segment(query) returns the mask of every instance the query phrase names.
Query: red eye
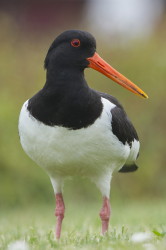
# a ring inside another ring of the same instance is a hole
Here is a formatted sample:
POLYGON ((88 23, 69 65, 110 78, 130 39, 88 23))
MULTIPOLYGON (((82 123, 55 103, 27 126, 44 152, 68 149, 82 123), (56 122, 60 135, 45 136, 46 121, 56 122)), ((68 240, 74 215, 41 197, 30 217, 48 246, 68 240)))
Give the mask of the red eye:
POLYGON ((80 45, 80 40, 78 39, 74 39, 71 41, 71 45, 74 47, 79 47, 80 45))

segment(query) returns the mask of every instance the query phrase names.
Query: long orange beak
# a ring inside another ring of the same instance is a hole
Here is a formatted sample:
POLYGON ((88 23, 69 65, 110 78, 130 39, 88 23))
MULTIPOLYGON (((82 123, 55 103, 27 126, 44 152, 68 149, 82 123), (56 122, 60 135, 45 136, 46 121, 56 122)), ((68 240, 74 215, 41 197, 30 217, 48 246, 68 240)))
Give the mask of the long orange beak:
POLYGON ((90 57, 86 59, 90 62, 89 63, 88 67, 90 67, 100 72, 105 75, 109 78, 111 79, 125 88, 134 93, 137 95, 142 96, 140 97, 148 98, 147 94, 141 90, 141 89, 128 79, 117 71, 105 61, 95 52, 95 54, 91 57, 90 57))

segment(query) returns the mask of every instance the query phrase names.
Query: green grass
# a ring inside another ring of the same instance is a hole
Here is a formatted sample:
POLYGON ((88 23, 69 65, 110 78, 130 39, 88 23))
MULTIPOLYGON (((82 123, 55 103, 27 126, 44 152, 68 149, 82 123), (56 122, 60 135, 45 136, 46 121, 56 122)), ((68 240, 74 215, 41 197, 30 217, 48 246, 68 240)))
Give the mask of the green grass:
POLYGON ((31 249, 39 250, 50 249, 129 249, 158 249, 166 249, 166 221, 165 212, 166 202, 162 201, 144 201, 142 200, 138 202, 126 201, 122 203, 115 201, 112 205, 112 217, 111 219, 109 233, 104 237, 100 235, 100 220, 98 214, 100 207, 99 203, 93 205, 90 201, 87 205, 82 202, 81 205, 73 204, 68 199, 66 202, 66 214, 63 225, 61 240, 57 242, 54 237, 54 229, 55 219, 53 213, 54 209, 54 205, 33 205, 26 208, 18 208, 14 210, 6 210, 1 212, 0 219, 0 250, 6 249, 11 242, 18 240, 25 240, 31 249), (152 237, 148 242, 138 243, 134 243, 130 240, 133 233, 137 232, 152 232, 152 237))

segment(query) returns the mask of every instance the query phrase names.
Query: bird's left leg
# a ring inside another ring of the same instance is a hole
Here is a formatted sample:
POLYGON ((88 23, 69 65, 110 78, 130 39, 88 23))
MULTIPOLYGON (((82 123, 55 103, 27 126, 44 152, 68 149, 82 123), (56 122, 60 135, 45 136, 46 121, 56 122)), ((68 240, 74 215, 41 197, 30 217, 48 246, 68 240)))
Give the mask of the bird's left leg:
POLYGON ((108 230, 109 225, 110 213, 111 213, 110 202, 109 197, 108 199, 105 195, 103 198, 103 205, 100 212, 100 216, 102 223, 102 234, 104 235, 108 230))
POLYGON ((55 216, 57 217, 56 228, 56 238, 59 239, 61 234, 62 223, 64 216, 65 211, 65 207, 62 193, 62 183, 61 179, 56 179, 51 178, 51 180, 54 190, 56 203, 55 216))
POLYGON ((62 223, 64 216, 65 211, 65 207, 63 199, 62 193, 58 193, 55 195, 56 199, 56 203, 55 216, 57 217, 56 230, 56 238, 58 239, 60 238, 62 223))
POLYGON ((95 182, 100 191, 101 191, 103 199, 103 204, 99 214, 101 219, 102 224, 102 228, 101 232, 103 235, 108 231, 110 215, 111 213, 110 202, 109 198, 110 192, 110 185, 112 174, 112 173, 108 171, 109 172, 107 172, 96 177, 91 180, 94 182, 95 182))

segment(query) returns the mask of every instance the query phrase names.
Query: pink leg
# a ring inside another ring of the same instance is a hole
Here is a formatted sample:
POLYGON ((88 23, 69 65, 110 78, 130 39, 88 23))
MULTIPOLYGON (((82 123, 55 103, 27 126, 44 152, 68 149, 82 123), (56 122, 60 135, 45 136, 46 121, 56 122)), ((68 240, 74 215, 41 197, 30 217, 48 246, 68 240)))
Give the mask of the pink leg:
POLYGON ((55 197, 56 197, 56 203, 55 216, 57 217, 56 230, 56 238, 58 239, 60 238, 62 223, 62 221, 64 217, 65 207, 63 199, 62 193, 57 193, 55 197))
POLYGON ((103 204, 102 208, 100 212, 100 216, 102 223, 102 234, 104 235, 108 230, 110 215, 110 203, 108 198, 107 197, 103 197, 103 204))

